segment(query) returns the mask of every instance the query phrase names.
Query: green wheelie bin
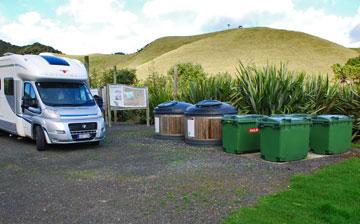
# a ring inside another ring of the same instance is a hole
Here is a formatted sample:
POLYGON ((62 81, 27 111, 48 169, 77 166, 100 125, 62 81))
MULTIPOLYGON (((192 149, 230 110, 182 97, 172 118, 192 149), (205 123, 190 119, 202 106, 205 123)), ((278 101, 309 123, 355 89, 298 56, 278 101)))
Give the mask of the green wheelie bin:
POLYGON ((345 152, 351 149, 352 131, 353 118, 343 115, 320 115, 312 118, 312 124, 310 140, 310 146, 314 153, 321 154, 336 154, 345 152))
POLYGON ((260 129, 260 149, 262 158, 269 161, 281 162, 304 159, 308 155, 309 148, 310 122, 309 118, 293 117, 284 117, 271 117, 260 119, 259 127, 260 129))
POLYGON ((231 153, 235 153, 256 152, 260 150, 260 144, 258 123, 258 119, 263 118, 263 115, 251 114, 246 115, 227 115, 223 116, 222 121, 222 138, 223 148, 225 152, 231 153))
MULTIPOLYGON (((275 114, 270 116, 274 117, 278 117, 280 116, 289 117, 305 118, 306 118, 310 120, 311 122, 311 118, 315 115, 300 113, 294 113, 292 114, 275 114)), ((309 144, 310 144, 310 140, 311 132, 312 130, 310 126, 309 144)), ((310 145, 309 146, 310 148, 310 145)))

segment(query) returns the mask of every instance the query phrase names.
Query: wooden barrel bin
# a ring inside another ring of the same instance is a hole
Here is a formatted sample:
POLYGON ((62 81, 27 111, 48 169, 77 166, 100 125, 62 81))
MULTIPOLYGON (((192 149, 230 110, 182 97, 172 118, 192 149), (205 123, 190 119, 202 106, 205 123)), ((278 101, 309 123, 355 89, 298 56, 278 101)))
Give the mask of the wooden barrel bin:
POLYGON ((155 137, 159 139, 184 139, 185 130, 184 127, 184 117, 185 119, 184 113, 186 109, 193 105, 185 102, 170 101, 170 102, 163 103, 157 106, 154 111, 155 129, 155 137))
POLYGON ((222 145, 222 130, 221 119, 223 115, 228 114, 236 114, 237 110, 232 106, 228 104, 213 100, 205 100, 200 102, 195 105, 188 108, 185 112, 185 142, 189 144, 196 145, 222 145))

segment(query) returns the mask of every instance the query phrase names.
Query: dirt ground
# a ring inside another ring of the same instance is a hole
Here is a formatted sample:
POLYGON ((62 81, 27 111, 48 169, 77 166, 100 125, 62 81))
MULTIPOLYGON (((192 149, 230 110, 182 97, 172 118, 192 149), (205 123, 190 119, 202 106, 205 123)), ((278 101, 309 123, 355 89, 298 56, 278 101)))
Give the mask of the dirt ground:
POLYGON ((359 153, 356 149, 342 155, 319 157, 312 155, 310 159, 287 163, 274 163, 263 161, 258 154, 238 155, 224 153, 221 147, 204 148, 189 146, 180 141, 171 141, 157 140, 153 138, 153 127, 122 124, 109 129, 106 139, 101 146, 80 145, 66 146, 56 146, 45 152, 37 152, 32 141, 4 135, 0 137, 0 223, 218 223, 235 209, 255 203, 259 196, 287 188, 289 178, 295 174, 308 173, 325 165, 330 164, 359 153))

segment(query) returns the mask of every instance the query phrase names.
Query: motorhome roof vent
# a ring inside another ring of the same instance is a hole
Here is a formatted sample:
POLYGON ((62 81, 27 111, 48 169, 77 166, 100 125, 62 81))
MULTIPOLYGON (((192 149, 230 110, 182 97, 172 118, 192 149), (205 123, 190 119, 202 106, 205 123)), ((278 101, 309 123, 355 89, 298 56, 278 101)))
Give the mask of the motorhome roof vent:
POLYGON ((40 55, 43 59, 47 61, 50 65, 56 65, 69 66, 69 63, 65 60, 63 58, 47 55, 40 55))
POLYGON ((3 54, 5 56, 15 55, 13 54, 15 53, 8 52, 3 54))

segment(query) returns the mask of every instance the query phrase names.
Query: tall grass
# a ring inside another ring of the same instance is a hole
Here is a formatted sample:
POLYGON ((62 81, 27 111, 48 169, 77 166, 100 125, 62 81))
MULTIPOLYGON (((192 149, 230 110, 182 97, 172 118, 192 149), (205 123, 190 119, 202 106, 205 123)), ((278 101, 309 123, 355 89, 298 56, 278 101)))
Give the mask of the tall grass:
POLYGON ((303 88, 304 96, 302 104, 304 105, 303 112, 311 113, 316 114, 323 114, 334 113, 339 105, 339 99, 341 98, 340 89, 338 83, 331 83, 328 76, 309 76, 305 82, 303 88))
POLYGON ((225 73, 226 74, 219 74, 215 76, 206 77, 200 80, 190 82, 188 88, 182 89, 180 98, 184 101, 192 103, 196 103, 202 100, 206 99, 210 99, 217 100, 225 102, 230 102, 231 98, 230 96, 235 82, 234 81, 229 74, 225 73))
POLYGON ((303 96, 302 86, 304 82, 305 76, 304 74, 296 74, 289 72, 284 64, 282 64, 278 67, 270 65, 260 68, 253 66, 245 66, 241 63, 237 70, 236 85, 231 96, 232 103, 238 108, 240 112, 245 113, 271 114, 276 113, 292 113, 297 111, 302 107, 301 100, 303 96))

